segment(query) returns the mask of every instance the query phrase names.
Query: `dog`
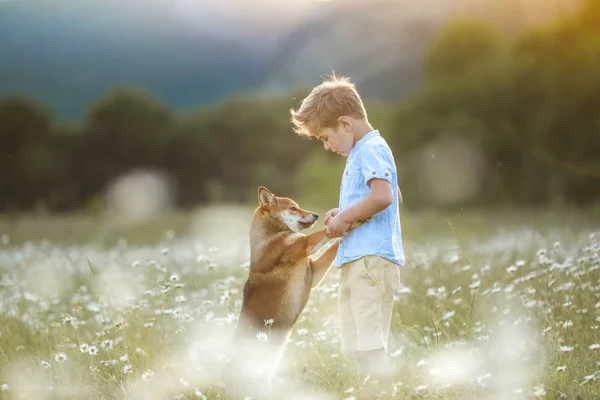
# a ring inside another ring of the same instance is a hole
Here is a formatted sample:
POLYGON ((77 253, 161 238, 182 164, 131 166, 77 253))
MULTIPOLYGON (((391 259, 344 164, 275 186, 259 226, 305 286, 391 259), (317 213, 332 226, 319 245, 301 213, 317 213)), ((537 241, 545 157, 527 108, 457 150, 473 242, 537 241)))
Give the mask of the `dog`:
MULTIPOLYGON (((255 209, 250 226, 250 263, 248 277, 243 288, 243 297, 241 309, 233 344, 246 343, 246 348, 252 349, 256 358, 270 361, 271 374, 276 368, 290 334, 295 323, 308 301, 311 291, 323 281, 335 258, 339 244, 339 239, 335 238, 333 243, 317 257, 314 255, 334 238, 328 237, 324 228, 307 235, 300 231, 313 227, 319 217, 317 213, 300 208, 296 202, 289 198, 276 196, 264 186, 259 186, 258 191, 259 206, 255 209)), ((367 221, 362 221, 351 225, 351 230, 367 221)), ((238 353, 238 358, 244 358, 238 353)))

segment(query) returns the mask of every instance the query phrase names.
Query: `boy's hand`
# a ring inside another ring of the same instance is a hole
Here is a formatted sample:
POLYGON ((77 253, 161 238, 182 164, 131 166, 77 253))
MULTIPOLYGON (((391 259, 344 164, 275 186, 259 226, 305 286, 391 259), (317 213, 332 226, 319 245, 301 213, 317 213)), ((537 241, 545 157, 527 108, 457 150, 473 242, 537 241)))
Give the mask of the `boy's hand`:
POLYGON ((324 220, 324 224, 327 225, 332 218, 339 214, 340 211, 339 208, 333 208, 326 213, 324 220))
POLYGON ((346 221, 343 214, 336 214, 329 222, 326 229, 326 235, 333 238, 343 236, 346 234, 351 225, 351 222, 346 221))

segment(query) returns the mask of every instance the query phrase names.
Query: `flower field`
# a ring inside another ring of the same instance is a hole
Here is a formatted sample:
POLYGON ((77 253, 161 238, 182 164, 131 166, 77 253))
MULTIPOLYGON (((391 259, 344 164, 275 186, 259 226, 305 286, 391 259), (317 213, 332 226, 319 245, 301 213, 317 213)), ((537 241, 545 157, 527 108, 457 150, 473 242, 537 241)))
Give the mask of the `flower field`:
MULTIPOLYGON (((200 218, 181 216, 130 230, 100 231, 110 225, 91 223, 84 229, 72 222, 0 222, 0 399, 227 399, 234 390, 243 398, 258 398, 259 385, 233 387, 220 379, 227 361, 228 344, 237 322, 243 286, 248 269, 247 231, 250 214, 246 211, 209 211, 200 218)), ((600 397, 600 229, 584 217, 531 218, 481 214, 474 217, 407 217, 403 226, 407 264, 401 271, 403 285, 397 296, 388 352, 395 372, 397 398, 432 399, 594 399, 600 397)), ((331 270, 325 282, 313 291, 288 343, 280 371, 273 381, 273 399, 353 399, 358 387, 352 366, 340 351, 337 317, 337 270, 331 270)), ((269 320, 256 340, 268 340, 269 320)))

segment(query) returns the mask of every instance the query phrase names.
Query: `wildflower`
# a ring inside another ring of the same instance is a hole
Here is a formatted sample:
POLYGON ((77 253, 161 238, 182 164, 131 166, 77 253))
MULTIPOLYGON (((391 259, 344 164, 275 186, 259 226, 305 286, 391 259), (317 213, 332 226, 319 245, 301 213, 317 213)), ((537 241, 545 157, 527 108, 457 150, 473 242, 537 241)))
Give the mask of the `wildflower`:
POLYGON ((203 400, 207 400, 207 396, 203 394, 200 390, 201 389, 195 389, 194 393, 196 397, 201 398, 203 400))
POLYGON ((560 366, 556 368, 557 373, 558 372, 562 372, 566 370, 566 366, 560 366))
POLYGON ((426 391, 429 387, 429 386, 425 384, 420 384, 422 385, 418 385, 414 390, 415 393, 418 393, 426 391))
POLYGON ((543 385, 538 385, 540 386, 534 387, 534 390, 533 395, 537 397, 541 397, 545 396, 546 392, 543 385))
POLYGON ((259 340, 264 342, 268 340, 268 334, 264 332, 259 332, 256 336, 259 340))
POLYGON ((455 311, 451 311, 443 313, 442 318, 444 320, 446 320, 454 316, 455 315, 455 311))
POLYGON ((113 340, 109 339, 105 340, 101 343, 101 348, 107 350, 107 351, 112 349, 113 347, 113 340))
POLYGON ((398 348, 400 349, 397 349, 390 354, 393 358, 397 357, 402 354, 403 350, 403 348, 398 348))
POLYGON ((272 326, 274 322, 274 319, 270 318, 272 319, 265 319, 264 322, 265 326, 272 326))
POLYGON ((589 350, 593 350, 600 349, 600 344, 593 344, 588 347, 589 350))
POLYGON ((67 361, 67 357, 65 353, 60 352, 55 355, 55 361, 60 363, 65 361, 66 359, 67 361))
POLYGON ((590 374, 592 375, 588 375, 584 377, 585 381, 585 383, 590 382, 588 381, 596 380, 596 378, 595 374, 590 374))
POLYGON ((481 281, 479 280, 475 282, 470 285, 469 284, 469 288, 474 289, 479 288, 481 284, 481 281))
POLYGON ((141 379, 146 382, 149 382, 154 376, 154 371, 150 370, 148 370, 142 374, 141 379))

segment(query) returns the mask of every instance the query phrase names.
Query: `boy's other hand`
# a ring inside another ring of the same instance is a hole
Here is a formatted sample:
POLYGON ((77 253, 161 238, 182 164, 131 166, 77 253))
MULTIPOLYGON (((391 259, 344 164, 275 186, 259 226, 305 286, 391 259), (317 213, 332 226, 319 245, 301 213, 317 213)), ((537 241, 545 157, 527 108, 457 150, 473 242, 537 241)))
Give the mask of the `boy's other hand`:
POLYGON ((324 224, 327 225, 332 218, 339 214, 340 211, 339 208, 333 208, 326 213, 324 220, 324 224))
POLYGON ((344 216, 341 214, 336 214, 329 222, 326 229, 326 235, 333 238, 343 236, 346 234, 351 225, 351 223, 345 220, 344 216))

